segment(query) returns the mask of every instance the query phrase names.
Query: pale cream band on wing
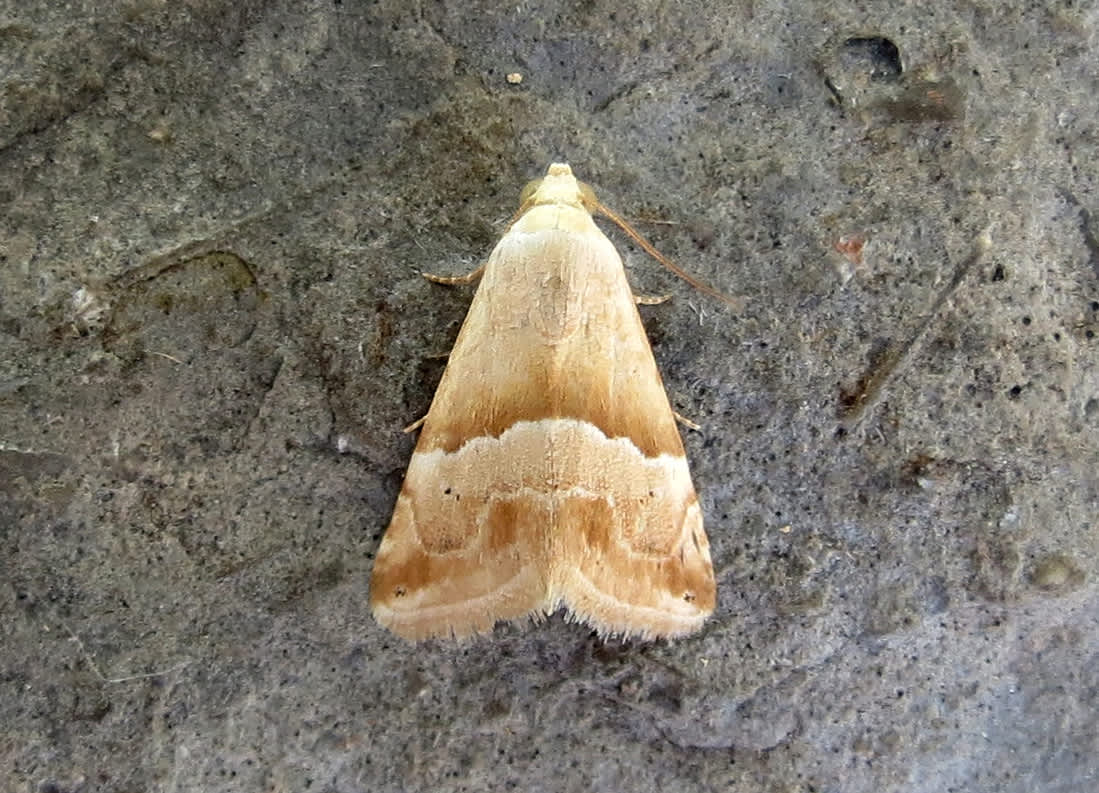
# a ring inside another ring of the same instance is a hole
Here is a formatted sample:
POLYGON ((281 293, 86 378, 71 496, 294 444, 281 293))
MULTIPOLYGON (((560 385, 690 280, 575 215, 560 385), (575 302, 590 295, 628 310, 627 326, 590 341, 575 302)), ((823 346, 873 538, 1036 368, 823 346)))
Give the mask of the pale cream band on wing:
POLYGON ((713 606, 711 563, 700 512, 684 458, 665 455, 646 459, 627 438, 608 439, 593 425, 569 418, 517 423, 498 438, 473 438, 453 453, 437 450, 413 455, 391 527, 402 541, 393 543, 388 532, 377 556, 385 575, 372 583, 382 591, 393 585, 395 594, 374 609, 379 620, 400 635, 417 638, 440 633, 435 626, 446 625, 455 637, 487 630, 499 619, 544 615, 564 604, 574 618, 590 622, 606 634, 674 636, 695 630, 713 606))

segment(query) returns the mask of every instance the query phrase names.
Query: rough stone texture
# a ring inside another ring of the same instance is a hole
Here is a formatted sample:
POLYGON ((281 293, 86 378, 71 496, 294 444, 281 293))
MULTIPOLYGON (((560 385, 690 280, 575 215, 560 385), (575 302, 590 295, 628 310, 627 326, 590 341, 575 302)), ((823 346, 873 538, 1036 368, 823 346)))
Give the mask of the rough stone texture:
POLYGON ((77 4, 38 0, 0 10, 0 620, 0 791, 1084 791, 1099 786, 1099 481, 1099 251, 1096 69, 1099 12, 1089 3, 585 2, 109 2, 77 4), (370 565, 412 446, 399 429, 425 411, 470 293, 425 283, 419 271, 465 272, 483 258, 504 228, 522 185, 562 158, 677 262, 743 302, 734 310, 680 283, 615 233, 639 292, 674 292, 675 300, 643 311, 674 404, 705 427, 685 437, 719 572, 719 610, 700 636, 671 645, 605 644, 559 618, 464 645, 405 645, 377 628, 365 609, 370 565))

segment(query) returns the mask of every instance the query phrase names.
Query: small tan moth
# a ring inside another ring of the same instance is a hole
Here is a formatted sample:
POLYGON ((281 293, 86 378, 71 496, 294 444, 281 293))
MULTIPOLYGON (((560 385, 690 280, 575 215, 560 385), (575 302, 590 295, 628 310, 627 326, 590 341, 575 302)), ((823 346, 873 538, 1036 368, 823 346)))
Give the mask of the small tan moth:
POLYGON ((378 622, 404 638, 462 637, 491 630, 497 620, 539 619, 564 605, 571 619, 588 623, 602 636, 677 637, 697 630, 715 606, 715 584, 707 539, 677 426, 618 253, 592 220, 593 211, 609 213, 566 164, 552 164, 543 179, 526 186, 515 221, 493 251, 422 427, 391 522, 376 554, 371 585, 372 610, 378 622))

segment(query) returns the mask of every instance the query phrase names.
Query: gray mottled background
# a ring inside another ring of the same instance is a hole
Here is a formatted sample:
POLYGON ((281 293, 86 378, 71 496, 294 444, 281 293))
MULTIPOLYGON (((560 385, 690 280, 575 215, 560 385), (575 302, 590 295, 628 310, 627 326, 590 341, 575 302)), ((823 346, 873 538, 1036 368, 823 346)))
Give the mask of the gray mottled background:
POLYGON ((1085 791, 1099 786, 1099 540, 1096 529, 1099 447, 1099 236, 1096 143, 1099 12, 1093 2, 571 2, 323 2, 215 0, 63 3, 37 0, 0 12, 0 791, 47 793, 86 791, 1085 791), (612 229, 638 291, 674 293, 674 300, 642 311, 674 406, 704 426, 685 438, 719 573, 719 609, 701 634, 675 644, 604 644, 559 617, 461 645, 405 645, 374 625, 366 606, 371 563, 412 447, 400 428, 425 412, 472 290, 427 284, 420 271, 462 273, 483 259, 505 227, 522 185, 560 158, 690 272, 740 299, 732 309, 676 280, 612 229))

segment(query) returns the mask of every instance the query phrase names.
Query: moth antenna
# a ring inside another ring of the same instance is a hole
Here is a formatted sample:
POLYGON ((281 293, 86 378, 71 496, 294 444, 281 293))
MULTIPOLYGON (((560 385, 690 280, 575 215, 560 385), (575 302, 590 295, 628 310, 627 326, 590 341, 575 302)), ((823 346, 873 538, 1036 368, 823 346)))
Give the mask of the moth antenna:
POLYGON ((601 202, 596 202, 595 208, 614 223, 647 253, 669 270, 698 290, 722 301, 729 305, 739 308, 741 301, 724 293, 692 276, 661 253, 628 223, 624 219, 601 202))

